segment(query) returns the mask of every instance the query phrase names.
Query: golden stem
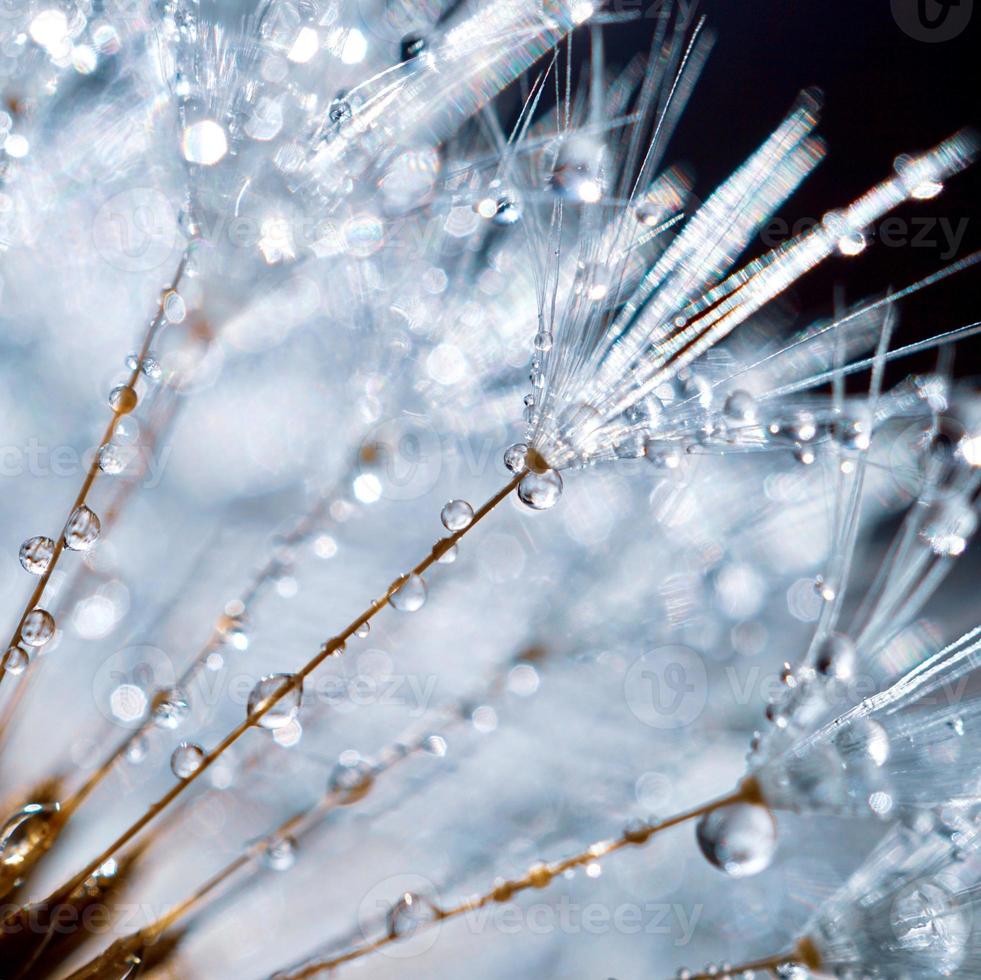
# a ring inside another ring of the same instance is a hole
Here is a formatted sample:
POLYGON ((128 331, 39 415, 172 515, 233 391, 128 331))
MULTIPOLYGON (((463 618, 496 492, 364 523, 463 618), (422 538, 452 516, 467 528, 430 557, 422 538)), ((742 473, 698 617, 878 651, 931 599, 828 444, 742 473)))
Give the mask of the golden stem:
MULTIPOLYGON (((189 776, 174 785, 96 857, 46 900, 55 905, 59 897, 72 891, 81 884, 97 869, 136 836, 202 775, 250 728, 258 726, 261 720, 283 698, 292 691, 302 687, 303 681, 327 658, 342 651, 345 643, 376 616, 411 575, 421 575, 485 517, 509 496, 527 472, 522 470, 475 512, 471 521, 467 526, 437 541, 426 556, 411 571, 392 582, 381 597, 375 600, 342 631, 324 644, 319 652, 291 677, 284 682, 224 737, 202 760, 198 768, 189 776)), ((3 921, 17 916, 17 909, 3 921)))
MULTIPOLYGON (((502 882, 487 892, 464 900, 453 906, 445 908, 434 907, 434 918, 427 923, 420 923, 415 931, 431 928, 442 922, 480 909, 490 904, 509 902, 516 894, 531 888, 543 889, 566 871, 601 859, 624 848, 643 845, 662 831, 697 818, 720 808, 737 803, 755 803, 759 801, 759 788, 751 777, 742 782, 732 793, 660 821, 637 829, 629 828, 616 838, 597 842, 575 855, 553 863, 541 863, 531 866, 523 877, 502 882)), ((320 959, 291 971, 275 975, 280 980, 302 980, 367 955, 402 938, 396 933, 389 933, 331 957, 320 959)))
MULTIPOLYGON (((88 494, 99 472, 99 452, 111 441, 120 418, 131 410, 132 406, 122 406, 113 409, 112 415, 89 466, 80 489, 69 511, 47 566, 38 581, 5 648, 16 647, 21 641, 24 624, 28 616, 37 606, 65 548, 65 536, 70 520, 77 509, 84 505, 88 494)), ((136 363, 127 380, 127 387, 134 388, 146 357, 164 319, 164 302, 168 293, 177 288, 185 270, 187 258, 186 251, 181 259, 171 285, 162 292, 157 309, 145 334, 136 363)), ((6 669, 0 660, 0 684, 6 675, 6 669)))
MULTIPOLYGON (((305 539, 317 525, 333 501, 337 499, 343 486, 349 481, 353 466, 330 491, 320 496, 311 508, 301 516, 289 534, 274 546, 274 550, 256 572, 241 597, 243 613, 251 609, 264 587, 280 567, 274 551, 282 545, 293 546, 305 539)), ((108 775, 131 746, 154 729, 152 710, 147 719, 130 733, 93 771, 85 782, 61 805, 67 819, 108 775)), ((224 632, 229 619, 223 612, 216 620, 209 638, 173 686, 178 689, 185 689, 202 670, 209 656, 222 646, 224 632)), ((362 447, 357 457, 362 459, 375 451, 375 447, 362 447)))

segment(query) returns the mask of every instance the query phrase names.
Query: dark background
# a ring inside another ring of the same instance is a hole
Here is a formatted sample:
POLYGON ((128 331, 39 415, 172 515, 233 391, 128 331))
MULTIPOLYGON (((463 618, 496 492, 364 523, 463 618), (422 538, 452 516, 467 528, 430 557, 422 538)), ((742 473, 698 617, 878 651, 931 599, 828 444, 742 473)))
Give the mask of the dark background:
MULTIPOLYGON (((791 223, 801 217, 819 218, 825 211, 845 204, 890 173, 896 154, 927 149, 963 126, 979 128, 978 97, 981 80, 981 0, 974 0, 971 21, 956 38, 934 44, 912 37, 897 23, 888 0, 705 0, 697 6, 717 40, 666 158, 691 164, 696 176, 695 193, 702 198, 755 148, 789 108, 799 89, 816 84, 826 96, 818 132, 827 142, 829 155, 780 213, 791 223)), ((857 258, 834 258, 799 284, 789 298, 791 310, 800 310, 799 326, 831 310, 834 286, 842 285, 847 303, 904 286, 981 247, 981 217, 977 209, 981 179, 981 162, 949 181, 943 193, 933 200, 909 203, 895 213, 905 218, 945 218, 955 226, 967 218, 967 229, 954 257, 942 257, 949 249, 937 228, 924 237, 935 244, 888 246, 875 241, 857 258)), ((976 267, 904 301, 893 347, 981 319, 981 269, 976 267)), ((641 0, 640 19, 612 27, 608 35, 608 60, 624 63, 632 53, 647 50, 659 0, 641 0)), ((981 341, 959 343, 953 370, 962 377, 976 374, 981 341)), ((933 367, 936 355, 930 353, 902 360, 889 370, 892 377, 933 367)))

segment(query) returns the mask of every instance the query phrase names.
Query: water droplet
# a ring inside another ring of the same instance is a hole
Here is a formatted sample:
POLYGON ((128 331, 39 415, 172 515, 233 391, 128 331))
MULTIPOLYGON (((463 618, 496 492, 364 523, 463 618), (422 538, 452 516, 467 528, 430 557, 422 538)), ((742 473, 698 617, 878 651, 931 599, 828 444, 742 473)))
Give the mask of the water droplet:
POLYGON ((553 347, 553 337, 550 331, 540 331, 535 336, 533 342, 534 348, 539 351, 548 352, 553 347))
POLYGON ((208 166, 218 163, 228 152, 228 144, 225 131, 219 123, 209 119, 202 119, 184 128, 182 143, 183 154, 187 162, 208 166))
POLYGON ((262 710, 268 704, 273 704, 257 721, 258 725, 271 731, 289 724, 297 717, 302 699, 302 684, 298 684, 288 690, 275 700, 277 692, 296 675, 287 673, 274 673, 263 677, 257 682, 249 696, 247 707, 249 717, 262 710))
POLYGON ((60 808, 57 803, 30 803, 15 811, 0 828, 0 868, 14 875, 14 886, 22 881, 20 874, 30 869, 38 858, 50 847, 57 824, 60 808))
POLYGON ((54 542, 51 538, 44 536, 36 536, 26 540, 20 548, 19 559, 23 568, 34 575, 42 575, 47 569, 54 552, 54 542))
POLYGON ((388 935, 392 937, 406 937, 411 935, 417 930, 438 919, 438 909, 430 899, 417 893, 405 892, 389 910, 386 921, 388 935))
POLYGON ((978 518, 970 502, 960 497, 954 497, 949 499, 937 501, 930 506, 919 535, 935 554, 942 557, 955 557, 963 553, 977 528, 978 518))
POLYGON ((370 624, 367 622, 365 622, 356 629, 355 635, 360 638, 364 638, 368 636, 370 632, 370 624))
POLYGON ((158 691, 153 698, 152 713, 153 722, 157 727, 167 730, 176 730, 188 716, 190 712, 190 701, 186 692, 180 688, 174 687, 158 691))
POLYGON ((888 759, 890 752, 890 744, 888 734, 881 724, 870 718, 859 718, 841 728, 833 740, 840 756, 846 763, 861 761, 871 762, 875 767, 881 767, 888 759))
POLYGON ((518 486, 518 495, 520 500, 529 507, 536 510, 546 510, 554 506, 561 496, 563 487, 562 477, 557 471, 549 469, 542 473, 529 472, 521 480, 518 486))
POLYGON ((21 639, 27 646, 38 647, 42 646, 51 639, 55 631, 55 622, 50 613, 42 609, 34 609, 25 617, 21 632, 21 639))
POLYGON ((263 853, 263 864, 272 870, 279 871, 289 870, 295 864, 296 854, 296 842, 290 837, 284 836, 274 838, 268 842, 263 853))
POLYGON ((839 633, 832 633, 822 640, 816 652, 814 664, 815 669, 821 676, 841 681, 847 680, 854 676, 857 660, 857 652, 854 644, 849 637, 839 633))
POLYGON ((750 393, 744 390, 735 390, 728 395, 723 406, 723 413, 729 422, 742 423, 754 423, 758 417, 758 409, 756 401, 750 393))
POLYGON ((124 470, 129 460, 130 454, 127 447, 123 447, 108 443, 100 448, 98 455, 98 465, 100 470, 108 475, 117 475, 124 470))
POLYGON ((127 762, 133 765, 139 765, 146 757, 149 750, 149 745, 148 740, 141 736, 134 739, 127 744, 125 751, 125 758, 127 762))
POLYGON ((465 529, 471 522, 474 514, 472 506, 465 500, 454 499, 448 502, 441 511, 441 522, 447 530, 454 532, 465 529))
POLYGON ((446 739, 439 735, 433 734, 426 737, 423 742, 423 748, 427 753, 437 757, 442 757, 446 755, 447 749, 447 744, 446 739))
POLYGON ((453 564, 457 559, 459 551, 458 545, 454 544, 442 551, 442 552, 437 560, 438 563, 445 564, 453 564))
POLYGON ((15 676, 20 674, 27 668, 29 661, 29 654, 19 646, 15 646, 7 649, 0 663, 5 671, 10 674, 15 676))
POLYGON ((425 50, 426 44, 425 38, 422 35, 411 33, 404 36, 400 43, 400 57, 403 62, 411 60, 417 57, 425 50))
POLYGON ((328 115, 330 122, 338 126, 348 120, 352 117, 352 109, 350 103, 340 98, 333 101, 330 106, 328 111, 328 115))
POLYGON ((389 602, 392 607, 402 612, 416 612, 426 603, 427 591, 426 584, 420 576, 413 574, 409 574, 402 581, 398 589, 389 596, 389 602))
POLYGON ((777 847, 777 830, 775 821, 769 810, 762 806, 740 803, 720 808, 704 815, 698 822, 696 833, 699 848, 710 863, 736 878, 758 874, 769 866, 777 847))
POLYGON ((899 891, 892 903, 889 919, 891 941, 910 958, 911 966, 909 973, 921 976, 955 976, 967 950, 972 934, 971 905, 952 891, 948 884, 937 878, 926 878, 912 882, 899 891))
POLYGON ((527 445, 523 443, 516 443, 509 447, 505 452, 503 457, 506 468, 511 472, 516 474, 525 468, 525 460, 528 449, 527 445))
POLYGON ((645 442, 644 455, 647 461, 657 469, 668 470, 676 470, 680 468, 683 457, 680 447, 675 444, 659 440, 650 439, 645 442))
POLYGON ((370 789, 373 784, 375 776, 375 768, 366 760, 355 754, 348 758, 349 753, 344 753, 331 772, 328 782, 328 791, 344 795, 344 803, 350 803, 364 796, 370 789))
POLYGON ((175 290, 168 290, 164 296, 162 304, 162 311, 167 322, 173 324, 179 324, 185 319, 187 311, 185 300, 180 293, 175 290))
POLYGON ((852 230, 841 236, 837 241, 837 247, 839 252, 844 256, 851 257, 859 254, 866 249, 867 243, 865 236, 860 230, 852 230))
POLYGON ((118 414, 123 415, 132 412, 137 406, 138 398, 135 390, 131 387, 127 385, 119 385, 112 389, 110 393, 109 400, 110 407, 118 414))
POLYGON ((250 641, 247 620, 242 612, 229 613, 227 609, 219 624, 219 630, 223 643, 236 650, 243 651, 247 649, 250 641))
POLYGON ((186 779, 192 776, 200 767, 205 756, 204 750, 199 745, 188 742, 181 742, 173 752, 170 763, 172 772, 180 779, 186 779))
POLYGON ((513 197, 508 195, 504 195, 497 198, 495 205, 495 209, 492 219, 494 224, 505 227, 513 225, 521 219, 522 213, 522 209, 520 203, 513 197))
POLYGON ((65 545, 68 549, 76 551, 88 551, 98 538, 101 530, 101 523, 97 515, 88 506, 82 505, 75 510, 68 522, 64 536, 65 545))

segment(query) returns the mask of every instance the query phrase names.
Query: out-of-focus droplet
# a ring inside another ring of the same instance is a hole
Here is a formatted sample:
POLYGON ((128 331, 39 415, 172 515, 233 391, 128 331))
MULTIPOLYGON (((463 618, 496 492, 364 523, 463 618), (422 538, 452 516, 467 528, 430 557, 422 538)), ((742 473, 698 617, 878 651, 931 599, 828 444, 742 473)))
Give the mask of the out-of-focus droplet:
POLYGON ((199 745, 188 742, 181 742, 171 755, 171 771, 180 779, 186 779, 192 776, 200 767, 205 756, 204 750, 199 745))
POLYGON ((400 57, 403 62, 411 60, 417 57, 425 50, 426 44, 425 38, 419 34, 407 34, 402 39, 400 43, 400 57))
POLYGON ((749 392, 740 389, 731 392, 726 398, 723 408, 723 413, 728 421, 736 423, 754 423, 758 417, 758 407, 755 399, 749 392))
POLYGON ((149 744, 147 739, 141 736, 133 739, 128 742, 124 753, 126 761, 132 765, 138 765, 146 758, 149 748, 149 744))
POLYGON ((101 531, 101 523, 97 515, 85 505, 80 505, 73 513, 66 527, 64 537, 66 547, 71 550, 84 552, 89 550, 98 538, 101 531))
POLYGON ((426 585, 421 576, 411 574, 406 576, 397 590, 390 595, 389 602, 392 607, 402 612, 414 612, 422 608, 426 601, 427 593, 426 585))
POLYGON ((171 289, 167 291, 163 299, 162 308, 164 316, 168 323, 174 324, 178 324, 184 321, 187 312, 186 303, 182 295, 176 290, 171 289))
POLYGON ((349 760, 342 756, 341 760, 336 764, 331 772, 328 782, 329 791, 343 795, 345 803, 349 803, 364 796, 373 785, 376 769, 366 760, 359 757, 355 757, 349 760))
POLYGON ((47 570, 53 555, 55 545, 53 540, 45 536, 36 536, 26 540, 22 545, 19 552, 19 559, 23 568, 32 574, 40 576, 47 570))
POLYGON ((471 522, 474 514, 472 506, 465 500, 456 499, 449 501, 441 510, 441 522, 447 530, 454 532, 465 529, 471 522))
POLYGON ((267 844, 263 852, 263 864, 272 870, 279 871, 287 871, 294 865, 296 857, 296 843, 290 836, 284 836, 272 839, 267 844))
POLYGON ((681 466, 683 455, 680 447, 675 444, 660 440, 650 439, 645 442, 644 453, 645 459, 655 468, 665 470, 677 470, 681 466))
POLYGON ((521 480, 518 486, 518 497, 526 506, 536 510, 546 510, 554 506, 561 496, 563 487, 562 477, 557 471, 550 469, 542 473, 529 472, 521 480))
POLYGON ((941 557, 955 557, 962 554, 977 528, 978 518, 972 503, 959 495, 951 498, 937 501, 931 504, 919 534, 921 540, 925 542, 935 554, 941 557))
POLYGON ((208 166, 218 163, 228 152, 228 142, 224 128, 214 120, 204 119, 191 124, 185 128, 182 140, 182 149, 185 159, 190 163, 208 166))
POLYGON ((699 848, 710 863, 735 878, 745 877, 761 873, 771 862, 777 848, 777 830, 775 821, 769 810, 762 806, 740 803, 723 807, 706 814, 699 820, 696 833, 699 848))
POLYGON ((152 715, 154 724, 161 729, 176 730, 188 716, 190 711, 190 701, 186 692, 180 688, 174 687, 159 691, 153 698, 152 715))
POLYGON ((45 610, 37 608, 29 612, 25 618, 20 632, 22 641, 27 645, 33 647, 39 647, 44 645, 53 637, 55 630, 55 622, 50 613, 45 610))
POLYGON ((275 673, 263 677, 257 682, 249 696, 247 710, 250 717, 263 710, 268 704, 272 704, 257 721, 258 725, 271 731, 287 725, 297 717, 302 699, 302 685, 298 684, 288 690, 275 701, 276 693, 296 676, 288 673, 275 673))
POLYGON ((857 663, 857 655, 854 643, 845 634, 833 633, 823 639, 817 650, 814 663, 815 670, 822 676, 840 681, 848 680, 854 676, 857 663))
POLYGON ((5 672, 15 676, 20 674, 27 668, 29 661, 29 654, 19 646, 15 646, 7 649, 0 661, 0 664, 5 672))
POLYGON ((418 893, 404 892, 389 910, 386 921, 389 936, 402 938, 407 937, 426 925, 437 920, 439 911, 432 900, 418 893))
POLYGON ((525 468, 525 460, 528 449, 527 445, 523 443, 516 443, 507 448, 504 454, 504 463, 507 469, 513 473, 517 473, 525 468))

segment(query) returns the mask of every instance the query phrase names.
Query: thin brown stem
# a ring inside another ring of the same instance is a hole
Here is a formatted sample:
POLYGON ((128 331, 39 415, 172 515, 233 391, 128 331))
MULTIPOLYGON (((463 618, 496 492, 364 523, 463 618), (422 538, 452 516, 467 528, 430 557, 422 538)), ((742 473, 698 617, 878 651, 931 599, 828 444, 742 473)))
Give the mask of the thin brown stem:
MULTIPOLYGON (((92 873, 133 839, 214 764, 248 729, 258 726, 264 716, 291 692, 301 688, 305 679, 329 657, 341 653, 346 642, 373 619, 410 577, 422 575, 515 490, 527 471, 522 470, 476 511, 467 526, 437 541, 426 556, 407 573, 390 584, 383 595, 368 605, 346 628, 326 642, 314 657, 259 704, 206 755, 193 773, 173 786, 97 856, 49 897, 48 901, 56 903, 58 897, 72 891, 85 881, 92 873)), ((18 909, 7 918, 12 920, 19 913, 18 909)))
MULTIPOLYGON (((760 802, 759 789, 754 780, 750 778, 745 780, 731 793, 658 822, 626 829, 619 837, 597 842, 571 857, 553 863, 539 863, 530 867, 523 877, 502 882, 489 891, 466 899, 454 905, 444 908, 432 905, 432 919, 417 924, 414 932, 433 927, 443 922, 481 909, 490 904, 509 902, 515 895, 529 889, 543 889, 565 872, 600 860, 625 848, 644 845, 652 838, 663 831, 735 803, 760 802)), ((386 934, 338 954, 310 962, 276 975, 277 980, 302 980, 368 955, 403 938, 398 932, 390 929, 386 934)))
MULTIPOLYGON (((238 600, 241 610, 240 615, 250 612, 268 584, 282 567, 276 551, 281 547, 293 547, 305 540, 318 526, 331 503, 338 499, 342 488, 350 479, 353 465, 330 491, 319 496, 314 505, 301 515, 289 532, 275 544, 271 552, 253 576, 238 600)), ((149 716, 106 756, 85 781, 68 799, 62 802, 62 808, 69 817, 108 775, 119 761, 134 744, 149 734, 155 728, 152 709, 149 716)), ((173 686, 178 690, 186 689, 201 671, 210 655, 222 647, 230 618, 224 611, 217 618, 208 639, 173 686)), ((359 450, 358 460, 371 463, 379 447, 368 445, 359 450)))
MULTIPOLYGON (((48 563, 23 609, 17 625, 4 649, 9 649, 18 646, 22 639, 23 628, 28 616, 38 605, 65 548, 65 536, 72 518, 77 509, 85 504, 87 496, 99 472, 100 451, 110 443, 120 419, 136 406, 123 398, 120 405, 112 408, 112 416, 104 432, 84 478, 80 489, 69 511, 48 563)), ((170 286, 162 292, 157 311, 151 320, 146 332, 135 364, 126 382, 127 388, 134 390, 144 363, 158 332, 164 321, 164 304, 167 294, 176 289, 184 274, 187 258, 186 252, 182 257, 170 286)), ((0 660, 0 684, 6 675, 6 668, 0 660)))

